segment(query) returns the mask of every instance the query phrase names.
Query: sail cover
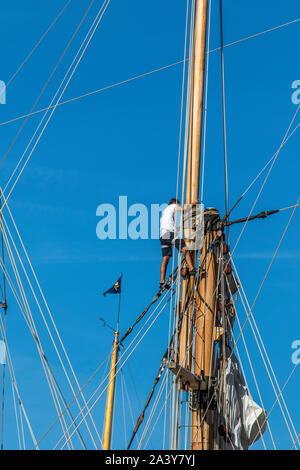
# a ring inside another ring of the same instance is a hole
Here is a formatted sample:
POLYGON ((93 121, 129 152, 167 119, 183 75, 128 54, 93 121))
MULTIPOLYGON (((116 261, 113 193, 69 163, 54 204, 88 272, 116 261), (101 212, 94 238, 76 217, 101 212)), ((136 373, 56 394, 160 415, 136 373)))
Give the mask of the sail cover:
POLYGON ((227 430, 227 436, 221 445, 222 449, 246 450, 258 439, 262 436, 266 428, 267 422, 267 413, 258 404, 253 401, 246 385, 237 359, 233 354, 229 354, 225 371, 224 390, 226 394, 226 412, 225 425, 227 430))

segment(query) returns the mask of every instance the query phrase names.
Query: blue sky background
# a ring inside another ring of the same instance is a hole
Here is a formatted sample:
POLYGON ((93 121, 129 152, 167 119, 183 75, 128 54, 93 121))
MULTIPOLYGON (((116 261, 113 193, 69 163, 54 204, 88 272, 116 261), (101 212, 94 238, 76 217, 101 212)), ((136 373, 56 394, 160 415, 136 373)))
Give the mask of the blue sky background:
MULTIPOLYGON (((10 206, 81 384, 85 382, 109 351, 112 339, 111 331, 102 327, 100 316, 114 325, 117 301, 115 297, 103 297, 102 292, 111 286, 122 271, 124 276, 120 330, 125 331, 152 297, 159 283, 160 246, 158 240, 99 240, 96 236, 96 208, 103 203, 118 204, 118 195, 128 195, 128 204, 143 203, 149 208, 152 203, 164 203, 176 193, 178 143, 179 137, 182 69, 180 65, 138 80, 60 107, 55 113, 10 199, 10 206)), ((279 146, 296 108, 291 100, 293 80, 300 79, 298 50, 299 22, 287 27, 225 49, 225 67, 229 186, 229 197, 231 206, 279 146)), ((182 0, 142 2, 135 0, 124 2, 113 0, 64 96, 68 99, 178 61, 183 58, 186 2, 182 0)), ((254 309, 254 314, 279 382, 283 384, 293 366, 291 343, 299 337, 299 216, 297 211, 254 309)), ((0 123, 29 111, 88 5, 87 1, 73 0, 61 18, 7 89, 7 104, 0 107, 0 123)), ((39 438, 56 417, 35 346, 12 295, 8 289, 7 339, 11 349, 18 385, 35 434, 39 438)), ((56 0, 46 2, 13 0, 2 5, 0 18, 1 80, 8 81, 66 2, 56 0)), ((236 264, 250 302, 254 299, 290 215, 287 211, 266 220, 249 223, 236 251, 236 264)), ((224 185, 222 143, 220 53, 215 51, 210 57, 208 103, 207 160, 205 182, 205 205, 218 207, 224 214, 224 185)), ((295 19, 299 17, 299 2, 292 0, 283 3, 269 0, 246 2, 227 0, 224 4, 224 40, 226 44, 295 19)), ((136 418, 151 386, 167 344, 169 312, 167 308, 124 371, 136 418)), ((299 193, 299 136, 297 130, 280 154, 254 213, 295 204, 299 193)), ((96 1, 87 19, 38 105, 44 108, 50 101, 101 3, 96 1)), ((30 119, 0 170, 0 185, 4 186, 40 119, 38 115, 30 119)), ((247 338, 267 410, 273 405, 274 394, 248 327, 247 338)), ((5 448, 18 448, 10 388, 6 385, 5 448)), ((292 444, 277 406, 272 413, 270 423, 278 448, 290 448, 292 444)), ((285 392, 286 401, 297 429, 300 417, 298 398, 299 374, 297 369, 285 392)), ((37 308, 32 309, 40 326, 45 353, 70 399, 56 355, 38 317, 37 308)), ((20 125, 19 121, 0 127, 0 156, 5 154, 20 125)), ((261 178, 231 216, 238 218, 247 216, 260 187, 261 178)), ((213 2, 211 49, 220 45, 217 1, 213 2)), ((95 419, 101 432, 105 402, 103 398, 95 409, 95 419)), ((44 448, 51 447, 60 434, 57 426, 43 443, 44 448)), ((115 433, 113 446, 124 448, 124 431, 115 433)), ((156 431, 151 440, 152 448, 160 448, 161 434, 156 431)), ((237 239, 241 226, 231 229, 231 247, 237 239)), ((101 380, 98 375, 87 391, 87 398, 101 380)), ((255 400, 257 395, 250 373, 246 375, 255 400)), ((121 412, 114 416, 120 430, 122 423, 121 412)), ((121 391, 117 388, 117 403, 121 406, 121 391)), ((245 315, 239 302, 238 306, 242 321, 245 315)), ((132 428, 129 423, 127 438, 132 428)))

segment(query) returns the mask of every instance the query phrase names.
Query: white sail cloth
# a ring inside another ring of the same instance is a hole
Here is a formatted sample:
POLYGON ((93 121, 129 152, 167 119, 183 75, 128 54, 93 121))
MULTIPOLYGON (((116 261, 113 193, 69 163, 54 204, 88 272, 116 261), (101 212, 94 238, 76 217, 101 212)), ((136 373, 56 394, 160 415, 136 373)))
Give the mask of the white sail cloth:
POLYGON ((257 440, 265 432, 267 421, 267 416, 265 411, 253 401, 246 386, 239 364, 235 356, 232 354, 227 361, 227 365, 225 373, 225 383, 227 416, 225 422, 226 427, 229 432, 228 437, 221 447, 226 449, 245 450, 257 440))

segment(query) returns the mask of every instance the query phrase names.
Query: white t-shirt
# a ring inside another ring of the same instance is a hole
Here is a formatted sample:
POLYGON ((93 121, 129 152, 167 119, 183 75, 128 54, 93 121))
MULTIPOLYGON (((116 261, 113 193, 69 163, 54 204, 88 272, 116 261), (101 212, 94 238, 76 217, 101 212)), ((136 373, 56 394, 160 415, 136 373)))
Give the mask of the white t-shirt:
POLYGON ((166 233, 167 232, 175 232, 176 226, 176 210, 177 204, 174 203, 167 206, 163 211, 160 220, 160 237, 163 237, 166 233))

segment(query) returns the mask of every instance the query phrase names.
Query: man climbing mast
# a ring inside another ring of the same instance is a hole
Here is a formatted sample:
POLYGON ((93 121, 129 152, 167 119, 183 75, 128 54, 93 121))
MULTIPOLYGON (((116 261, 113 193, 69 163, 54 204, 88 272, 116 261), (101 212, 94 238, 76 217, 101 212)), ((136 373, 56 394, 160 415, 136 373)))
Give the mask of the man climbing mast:
POLYGON ((160 288, 165 287, 165 280, 166 272, 170 257, 172 257, 172 244, 174 244, 177 249, 183 252, 188 268, 190 276, 196 273, 188 250, 183 239, 175 237, 175 233, 179 230, 176 227, 176 211, 182 211, 179 200, 173 197, 169 202, 167 207, 163 211, 160 220, 160 239, 162 251, 162 261, 160 269, 160 288))

